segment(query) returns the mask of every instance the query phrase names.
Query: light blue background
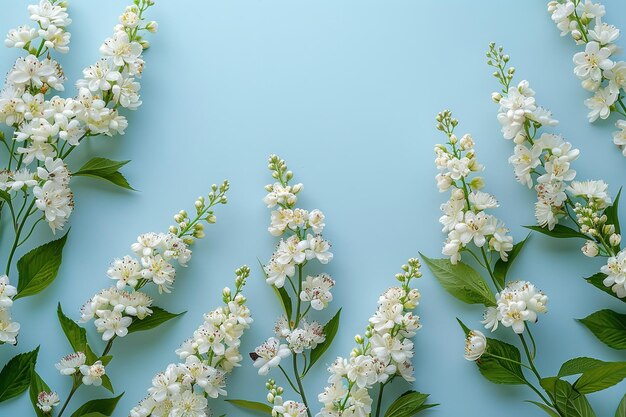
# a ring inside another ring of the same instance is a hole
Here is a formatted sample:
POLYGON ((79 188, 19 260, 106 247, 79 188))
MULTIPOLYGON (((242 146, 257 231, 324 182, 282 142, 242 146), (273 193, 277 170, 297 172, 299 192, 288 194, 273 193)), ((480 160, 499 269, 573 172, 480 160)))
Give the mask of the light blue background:
MULTIPOLYGON (((218 223, 208 229, 208 238, 197 245, 189 268, 180 271, 173 296, 158 297, 156 303, 172 311, 189 310, 183 318, 150 332, 130 336, 113 347, 114 361, 107 369, 117 390, 126 392, 115 415, 122 416, 144 395, 152 376, 176 358, 172 350, 197 327, 203 313, 219 304, 221 287, 231 285, 234 268, 247 262, 254 272, 246 291, 256 323, 243 340, 244 355, 270 335, 278 311, 272 293, 260 277, 255 258, 267 259, 276 241, 266 231, 270 214, 261 201, 270 178, 265 164, 268 154, 277 153, 286 159, 304 188, 302 207, 323 209, 327 217, 326 237, 332 241, 335 258, 326 270, 337 280, 333 310, 343 305, 340 335, 322 363, 349 352, 355 332, 361 332, 373 310, 379 293, 394 283, 393 277, 402 263, 419 252, 438 257, 443 238, 438 222, 440 204, 446 198, 435 190, 432 147, 443 138, 434 128, 434 115, 449 107, 460 120, 459 131, 474 134, 479 158, 486 166, 487 190, 495 194, 502 205, 495 213, 507 222, 517 240, 527 234, 520 225, 533 223, 533 193, 514 182, 507 160, 513 145, 501 138, 490 93, 498 87, 483 57, 489 40, 504 44, 520 76, 530 80, 540 103, 551 109, 562 123, 558 130, 583 151, 576 165, 580 178, 605 178, 614 194, 623 183, 626 161, 611 144, 612 122, 588 125, 583 101, 587 96, 572 73, 571 55, 577 50, 569 38, 560 38, 542 2, 500 1, 199 1, 160 1, 149 15, 161 25, 148 53, 142 92, 144 106, 129 116, 130 124, 125 137, 98 139, 83 146, 83 155, 71 161, 75 169, 89 152, 131 162, 123 171, 139 193, 126 192, 93 180, 78 179, 72 183, 77 202, 60 277, 44 294, 17 302, 12 313, 22 326, 18 348, 0 347, 0 364, 17 353, 42 345, 37 371, 65 397, 68 381, 60 377, 52 365, 70 349, 58 326, 55 311, 58 300, 74 319, 81 304, 98 290, 111 284, 104 272, 112 258, 124 255, 139 232, 166 230, 173 212, 191 207, 196 196, 207 191, 210 184, 228 177, 232 184, 228 206, 218 209, 218 223)), ((419 309, 424 328, 416 336, 416 389, 433 394, 431 400, 443 404, 428 415, 459 416, 544 415, 523 399, 536 399, 526 387, 496 386, 482 379, 474 365, 463 360, 463 337, 454 317, 477 327, 482 310, 454 301, 426 271, 418 285, 424 297, 419 309)), ((539 345, 538 367, 546 377, 555 373, 562 362, 575 356, 592 356, 606 360, 625 360, 624 352, 610 351, 574 320, 602 308, 624 309, 622 305, 581 280, 595 272, 602 262, 582 257, 578 242, 556 241, 536 235, 513 270, 514 277, 532 280, 550 296, 550 311, 533 330, 539 345)), ((127 2, 122 0, 93 2, 74 0, 71 5, 71 53, 60 58, 70 79, 69 92, 83 67, 98 59, 98 48, 127 2)), ((247 362, 229 380, 230 398, 264 399, 264 381, 247 362)), ((3 2, 0 26, 2 33, 27 21, 27 0, 3 2)), ((612 416, 626 384, 590 396, 599 416, 612 416)), ((27 395, 1 406, 0 415, 31 415, 27 395)), ((327 374, 321 365, 306 381, 311 404, 324 385, 327 374)), ((610 22, 625 28, 626 3, 606 0, 610 22)), ((0 49, 1 72, 8 71, 17 51, 0 49)), ((108 394, 82 388, 70 410, 87 399, 108 394)), ((214 408, 232 415, 251 415, 218 402, 214 408)), ((48 231, 42 231, 36 240, 49 239, 48 231)), ((90 327, 91 343, 101 346, 90 327)), ((397 394, 408 388, 397 383, 397 394)))

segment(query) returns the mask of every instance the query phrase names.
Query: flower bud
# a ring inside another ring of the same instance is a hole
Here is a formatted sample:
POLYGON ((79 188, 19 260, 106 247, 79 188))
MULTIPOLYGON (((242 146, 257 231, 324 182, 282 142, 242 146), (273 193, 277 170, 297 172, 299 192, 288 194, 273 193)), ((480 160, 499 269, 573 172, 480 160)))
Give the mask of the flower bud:
POLYGON ((458 141, 458 139, 456 135, 452 134, 451 136, 450 134, 449 140, 452 145, 456 144, 458 141))
POLYGON ((456 188, 452 193, 452 198, 456 200, 461 200, 465 198, 465 194, 463 190, 456 188))
POLYGON ((596 243, 590 240, 589 239, 581 249, 582 252, 585 256, 590 257, 594 257, 598 255, 599 251, 599 249, 596 243))
POLYGON ((216 221, 216 216, 213 214, 211 214, 206 217, 206 221, 210 224, 214 224, 216 221))
POLYGON ((299 183, 297 184, 295 184, 292 188, 292 193, 295 194, 299 193, 302 189, 303 188, 303 184, 299 183))
POLYGON ((610 236, 609 240, 610 244, 614 247, 619 245, 621 242, 621 235, 619 234, 614 233, 610 236))
POLYGON ((151 33, 156 33, 158 29, 158 23, 154 21, 151 21, 146 24, 146 30, 151 33))
POLYGON ((357 344, 361 344, 365 341, 364 340, 362 336, 357 334, 358 335, 355 335, 354 339, 357 344))
POLYGON ((470 187, 471 185, 472 189, 479 190, 483 188, 484 188, 485 184, 484 179, 481 177, 474 177, 470 182, 470 187))

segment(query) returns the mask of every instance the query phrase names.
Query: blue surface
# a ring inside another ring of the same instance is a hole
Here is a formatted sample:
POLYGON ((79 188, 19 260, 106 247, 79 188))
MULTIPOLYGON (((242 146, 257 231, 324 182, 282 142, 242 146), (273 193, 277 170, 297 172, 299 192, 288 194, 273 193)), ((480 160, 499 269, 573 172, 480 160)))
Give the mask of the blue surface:
MULTIPOLYGON (((149 16, 160 22, 160 32, 151 38, 142 90, 144 105, 132 115, 126 136, 92 141, 73 162, 75 168, 90 151, 116 159, 133 160, 123 171, 139 192, 127 192, 87 179, 75 180, 76 209, 59 279, 43 294, 17 302, 12 313, 22 325, 19 346, 0 346, 0 364, 17 353, 42 345, 37 370, 63 397, 69 387, 52 365, 70 350, 54 315, 58 300, 73 318, 84 301, 99 289, 111 284, 105 273, 111 259, 125 254, 139 232, 165 230, 174 211, 191 207, 196 196, 205 193, 211 183, 227 178, 232 182, 229 205, 218 210, 218 224, 208 229, 208 238, 196 246, 190 267, 180 272, 173 296, 158 298, 157 303, 172 311, 189 310, 184 317, 155 331, 132 335, 113 348, 114 362, 107 368, 116 390, 126 392, 115 415, 122 416, 144 395, 153 375, 176 357, 172 351, 200 324, 202 313, 219 304, 221 287, 231 285, 234 268, 246 262, 255 272, 246 289, 256 322, 244 339, 242 352, 250 351, 270 334, 277 311, 272 292, 261 279, 255 258, 267 259, 276 241, 266 231, 270 213, 261 202, 264 185, 270 181, 265 159, 272 152, 283 156, 305 187, 302 206, 322 209, 327 217, 326 237, 332 241, 335 258, 326 270, 337 280, 334 307, 344 306, 340 333, 323 363, 350 352, 353 334, 362 331, 380 293, 391 284, 400 264, 419 251, 437 257, 444 237, 437 222, 442 195, 435 190, 432 146, 443 138, 434 128, 434 115, 449 107, 460 120, 460 131, 473 133, 479 158, 486 166, 487 190, 496 195, 502 206, 495 213, 509 225, 517 241, 527 233, 520 225, 533 223, 533 194, 515 182, 507 159, 513 147, 501 138, 490 93, 498 87, 483 57, 490 40, 505 44, 519 75, 530 80, 540 103, 553 110, 562 125, 557 129, 583 151, 576 165, 580 178, 605 178, 614 194, 624 183, 626 161, 611 143, 612 123, 587 124, 583 99, 587 97, 572 73, 571 57, 577 49, 568 38, 560 38, 541 1, 318 1, 160 1, 149 16)), ((416 339, 416 388, 443 404, 428 415, 499 417, 503 415, 543 416, 539 410, 521 400, 535 398, 525 387, 496 386, 483 379, 473 365, 463 359, 463 338, 455 316, 476 327, 482 311, 453 300, 427 271, 418 283, 424 297, 418 310, 424 324, 416 339)), ((550 296, 550 310, 533 329, 539 345, 538 368, 547 376, 555 373, 562 362, 575 356, 592 356, 606 360, 625 360, 626 354, 608 349, 574 320, 602 308, 624 309, 622 305, 581 280, 596 271, 602 261, 583 258, 576 243, 552 240, 536 235, 513 270, 513 276, 533 281, 550 296)), ((71 53, 60 58, 71 80, 77 80, 83 67, 97 59, 100 42, 108 35, 126 1, 120 0, 93 2, 74 0, 71 5, 71 53)), ((230 396, 264 399, 264 381, 248 363, 229 379, 230 396)), ((3 2, 0 31, 25 23, 27 0, 3 2)), ((590 397, 600 417, 613 414, 626 383, 590 397)), ((608 21, 626 29, 626 2, 607 0, 608 21)), ((31 414, 27 395, 1 406, 0 416, 31 414)), ((306 379, 311 399, 324 387, 327 374, 321 366, 306 379)), ((0 49, 1 73, 8 71, 17 51, 0 49)), ((83 388, 71 407, 106 391, 83 388)), ((250 415, 219 402, 214 408, 238 416, 250 415)), ((34 240, 50 238, 44 229, 34 240)), ((90 339, 98 344, 92 328, 90 339)))

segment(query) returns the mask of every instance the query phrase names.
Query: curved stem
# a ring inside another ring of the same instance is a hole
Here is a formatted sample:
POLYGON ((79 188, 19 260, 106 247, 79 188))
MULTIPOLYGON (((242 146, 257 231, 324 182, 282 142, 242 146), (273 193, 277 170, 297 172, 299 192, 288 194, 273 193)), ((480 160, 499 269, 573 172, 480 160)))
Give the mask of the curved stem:
MULTIPOLYGON (((523 334, 518 334, 524 348, 525 353, 529 362, 530 368, 536 377, 539 382, 541 382, 542 378, 535 366, 533 358, 530 353, 528 346, 523 334)), ((555 407, 534 385, 527 381, 526 380, 527 385, 541 398, 543 402, 550 406, 555 407)))
POLYGON ((106 356, 110 351, 113 345, 114 339, 115 341, 116 336, 115 336, 109 340, 101 356, 106 356))
POLYGON ((488 273, 494 284, 497 290, 501 292, 502 288, 500 284, 496 278, 494 274, 490 264, 487 258, 486 253, 484 247, 480 248, 482 256, 485 262, 485 268, 487 269, 488 273))
POLYGON ((5 273, 7 275, 9 275, 11 264, 13 258, 19 242, 22 231, 26 223, 26 221, 30 215, 31 210, 35 204, 35 200, 33 200, 28 209, 19 227, 16 232, 14 240, 8 259, 6 266, 5 273))
POLYGON ((293 382, 285 370, 282 366, 283 365, 278 365, 279 368, 282 372, 292 389, 299 395, 300 395, 300 392, 293 382))
POLYGON ((384 389, 386 385, 386 383, 381 383, 380 385, 380 389, 378 394, 377 401, 375 417, 379 417, 380 415, 381 410, 381 406, 383 395, 384 389))
POLYGON ((521 366, 530 370, 532 370, 533 369, 529 366, 521 362, 515 361, 515 360, 504 357, 490 353, 485 352, 484 356, 489 356, 497 359, 502 360, 516 364, 521 366))
POLYGON ((79 387, 80 385, 75 382, 77 381, 74 381, 72 388, 60 411, 57 417, 61 417, 68 405, 71 399, 79 387))
POLYGON ((293 358, 293 366, 295 378, 298 386, 299 392, 300 395, 305 406, 307 410, 307 415, 308 417, 312 417, 312 416, 306 397, 299 374, 297 360, 297 356, 296 354, 292 354, 293 358))

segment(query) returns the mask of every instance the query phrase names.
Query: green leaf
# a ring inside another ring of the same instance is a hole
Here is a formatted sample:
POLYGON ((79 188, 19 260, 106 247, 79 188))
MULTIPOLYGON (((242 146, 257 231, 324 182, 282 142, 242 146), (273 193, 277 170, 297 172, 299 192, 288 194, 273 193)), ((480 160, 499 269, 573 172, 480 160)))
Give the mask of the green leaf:
POLYGON ((340 321, 341 307, 334 316, 328 321, 324 327, 325 340, 321 343, 311 350, 309 364, 305 372, 305 374, 311 369, 314 364, 318 361, 328 348, 331 344, 338 330, 340 321))
POLYGON ((514 245, 512 249, 508 254, 508 259, 506 262, 501 259, 498 259, 494 267, 493 273, 495 277, 502 286, 504 286, 506 279, 507 274, 509 270, 516 258, 522 250, 530 235, 528 235, 525 239, 521 241, 514 245))
POLYGON ((18 280, 17 294, 14 299, 31 296, 40 292, 49 286, 55 279, 62 261, 62 253, 69 231, 62 238, 47 243, 32 250, 26 254, 17 262, 18 280))
POLYGON ((540 382, 541 387, 543 387, 548 393, 552 394, 555 390, 555 386, 556 382, 559 378, 555 376, 556 377, 546 377, 541 379, 540 382))
POLYGON ((495 306, 496 304, 494 295, 485 281, 478 272, 468 265, 461 262, 453 264, 447 259, 432 259, 420 254, 431 271, 443 287, 452 295, 458 299, 468 304, 482 304, 486 306, 495 306))
POLYGON ((470 331, 471 331, 461 320, 457 318, 458 319, 456 319, 459 324, 463 330, 465 334, 466 338, 468 336, 470 331))
POLYGON ((105 367, 106 366, 110 363, 113 357, 112 355, 107 355, 99 358, 99 359, 105 367))
POLYGON ((539 402, 528 400, 525 401, 535 405, 544 411, 551 417, 560 417, 559 415, 556 411, 544 404, 539 402))
POLYGON ((134 190, 129 184, 126 179, 118 170, 129 162, 128 160, 124 161, 115 161, 99 157, 93 158, 84 165, 78 171, 73 174, 75 176, 86 176, 103 179, 123 188, 134 190))
POLYGON ((607 217, 607 220, 606 224, 613 224, 615 227, 615 233, 620 234, 619 215, 618 211, 619 205, 619 201, 621 194, 622 189, 621 187, 618 193, 613 204, 605 209, 604 213, 607 217))
POLYGON ((186 313, 186 311, 177 314, 169 312, 159 307, 151 307, 153 313, 142 320, 135 318, 131 324, 128 328, 128 333, 133 333, 135 332, 148 330, 157 327, 163 323, 175 318, 186 313))
POLYGON ((272 415, 272 407, 266 404, 258 402, 236 399, 227 400, 229 399, 225 400, 225 401, 230 403, 241 408, 260 412, 268 415, 272 415))
POLYGON ((408 391, 403 394, 394 401, 389 407, 383 417, 411 417, 426 409, 436 406, 438 404, 425 404, 425 402, 429 396, 428 394, 424 394, 414 391, 408 391))
POLYGON ((626 395, 624 395, 624 396, 620 402, 616 411, 615 416, 616 417, 626 417, 626 395))
POLYGON ((8 202, 12 201, 11 200, 11 198, 10 194, 5 191, 1 190, 0 191, 0 199, 4 200, 8 202))
POLYGON ((99 413, 107 417, 112 415, 120 399, 124 395, 123 393, 119 395, 120 396, 109 398, 92 400, 88 401, 80 407, 73 413, 72 413, 71 417, 88 417, 86 416, 94 417, 94 413, 99 413))
POLYGON ((4 402, 21 394, 29 388, 33 372, 37 359, 39 348, 38 346, 35 350, 19 354, 10 359, 0 372, 0 402, 4 402))
POLYGON ((597 273, 587 278, 586 277, 586 281, 602 291, 623 302, 626 302, 626 298, 619 298, 616 294, 610 287, 605 286, 603 282, 607 275, 602 273, 597 273))
POLYGON ((562 416, 571 417, 595 417, 595 413, 584 395, 577 392, 567 381, 557 380, 555 386, 554 398, 556 407, 562 416))
POLYGON ((114 389, 113 389, 111 381, 108 375, 107 376, 106 374, 102 376, 102 386, 112 393, 114 393, 114 389))
POLYGON ((605 362, 583 372, 580 378, 575 382, 574 387, 580 394, 586 394, 603 390, 619 383, 626 377, 626 362, 605 362))
POLYGON ((48 415, 43 413, 42 410, 37 407, 38 401, 38 397, 39 393, 43 391, 50 392, 50 388, 37 373, 37 372, 33 370, 31 376, 29 395, 35 414, 39 417, 44 417, 48 415))
POLYGON ((589 370, 606 363, 600 360, 592 358, 586 357, 579 357, 567 361, 562 365, 558 373, 558 377, 562 377, 567 376, 581 374, 589 370))
POLYGON ((487 338, 487 347, 485 353, 476 363, 482 375, 490 381, 497 384, 525 384, 526 380, 519 364, 521 357, 519 350, 514 346, 496 339, 487 338))
POLYGON ((618 349, 626 349, 626 315, 607 309, 595 312, 585 318, 578 320, 583 324, 600 340, 611 348, 618 349))
POLYGON ((573 229, 563 225, 557 224, 552 231, 547 228, 536 226, 524 226, 524 227, 537 232, 556 238, 581 238, 587 240, 590 238, 584 234, 573 229))
POLYGON ((86 336, 86 330, 65 315, 59 302, 58 304, 57 313, 60 324, 72 348, 76 352, 86 352, 87 339, 86 336))

